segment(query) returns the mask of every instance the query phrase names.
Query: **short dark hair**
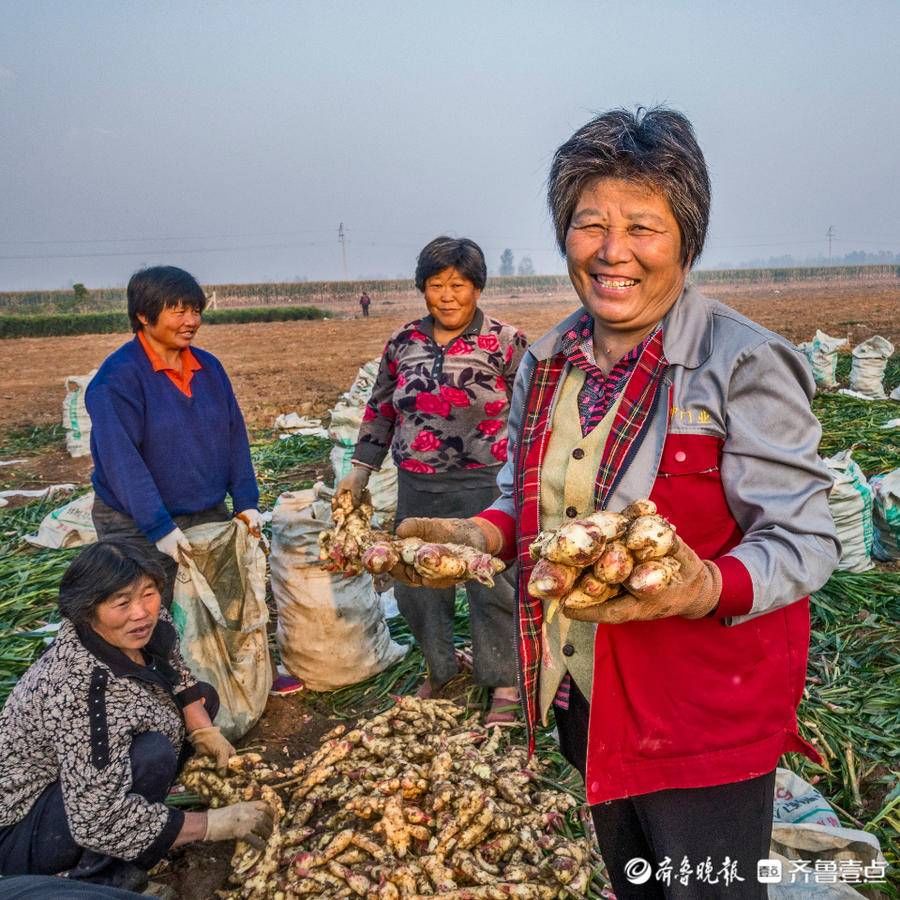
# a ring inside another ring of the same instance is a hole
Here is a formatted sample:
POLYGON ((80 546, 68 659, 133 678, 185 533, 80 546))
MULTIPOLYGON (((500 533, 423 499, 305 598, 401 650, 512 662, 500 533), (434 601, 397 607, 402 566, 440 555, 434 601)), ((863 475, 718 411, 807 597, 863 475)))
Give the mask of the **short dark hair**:
POLYGON ((165 576, 161 566, 133 545, 120 540, 106 539, 86 547, 70 564, 63 575, 60 584, 58 602, 60 614, 77 624, 86 624, 92 620, 96 606, 114 594, 131 585, 144 576, 149 577, 161 592, 165 582, 165 576))
POLYGON ((663 195, 669 203, 680 230, 682 265, 694 265, 702 252, 708 227, 711 189, 706 163, 690 122, 681 112, 662 106, 649 109, 617 109, 601 114, 576 131, 554 154, 548 181, 548 203, 560 252, 565 256, 565 238, 579 197, 588 184, 598 178, 617 178, 643 184, 663 195))
POLYGON ((202 313, 207 303, 205 293, 194 277, 184 270, 173 266, 154 266, 137 271, 130 278, 127 288, 127 307, 131 326, 134 332, 140 331, 143 326, 137 315, 143 315, 150 324, 155 324, 163 309, 182 305, 202 313))
POLYGON ((415 283, 418 290, 424 293, 426 280, 449 267, 454 268, 462 275, 472 282, 478 290, 482 290, 486 284, 487 272, 484 254, 479 246, 472 240, 465 238, 454 239, 447 236, 440 236, 428 243, 421 251, 418 256, 415 274, 415 283))

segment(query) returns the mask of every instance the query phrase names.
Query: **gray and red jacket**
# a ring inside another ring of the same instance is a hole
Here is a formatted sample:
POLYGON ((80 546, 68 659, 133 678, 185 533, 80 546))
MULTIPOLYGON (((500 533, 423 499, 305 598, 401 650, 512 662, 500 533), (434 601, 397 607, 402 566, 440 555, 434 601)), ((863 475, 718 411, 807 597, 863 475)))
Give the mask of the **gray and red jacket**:
MULTIPOLYGON (((715 616, 696 621, 677 617, 596 627, 587 761, 586 793, 591 804, 665 789, 709 786, 744 780, 772 771, 783 752, 798 751, 819 758, 797 732, 796 711, 804 687, 809 639, 809 593, 823 585, 837 564, 840 549, 827 503, 831 480, 817 453, 821 429, 809 406, 815 385, 804 357, 784 339, 689 287, 663 319, 664 380, 643 433, 618 475, 606 507, 617 511, 638 498, 650 497, 688 545, 720 568, 723 590, 715 616)), ((549 429, 566 366, 560 338, 582 313, 580 309, 530 347, 518 372, 508 419, 510 457, 497 478, 502 495, 482 516, 502 529, 509 557, 518 545, 520 586, 517 639, 524 705, 530 730, 536 725, 542 606, 525 590, 532 565, 526 549, 539 526, 538 489, 515 490, 522 469, 539 469, 550 431, 531 437, 524 454, 519 435, 525 413, 546 402, 545 429, 549 429), (535 391, 536 372, 543 383, 540 398, 535 391)))

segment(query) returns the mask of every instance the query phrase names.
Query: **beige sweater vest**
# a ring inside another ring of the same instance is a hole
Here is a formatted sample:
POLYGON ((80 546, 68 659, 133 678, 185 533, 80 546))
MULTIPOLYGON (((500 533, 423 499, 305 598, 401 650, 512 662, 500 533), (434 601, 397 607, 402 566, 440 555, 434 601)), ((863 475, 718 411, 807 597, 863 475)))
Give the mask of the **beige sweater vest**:
MULTIPOLYGON (((584 384, 585 372, 571 366, 563 381, 552 422, 551 433, 541 471, 540 496, 540 526, 542 531, 555 530, 566 522, 594 512, 594 486, 603 450, 619 405, 620 396, 602 420, 586 437, 582 437, 577 400, 578 394, 584 384), (575 510, 575 516, 567 515, 567 511, 575 510)), ((595 624, 571 621, 558 612, 551 623, 547 623, 546 614, 549 603, 545 601, 542 634, 542 656, 539 680, 539 706, 542 719, 546 725, 549 710, 563 677, 568 672, 584 696, 590 699, 592 679, 595 624)))

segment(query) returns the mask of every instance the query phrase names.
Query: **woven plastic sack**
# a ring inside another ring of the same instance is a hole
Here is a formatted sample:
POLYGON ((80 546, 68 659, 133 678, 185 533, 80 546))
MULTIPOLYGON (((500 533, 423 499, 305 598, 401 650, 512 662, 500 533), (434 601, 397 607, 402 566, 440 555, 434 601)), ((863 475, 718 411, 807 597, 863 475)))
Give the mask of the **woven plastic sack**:
MULTIPOLYGON (((367 403, 376 379, 381 359, 373 359, 360 368, 350 389, 342 395, 342 399, 330 412, 329 436, 335 444, 330 454, 336 484, 350 471, 353 454, 367 403)), ((397 469, 389 453, 380 470, 371 476, 368 485, 374 508, 381 524, 391 520, 395 515, 397 503, 397 469)))
POLYGON ((838 349, 849 344, 846 338, 831 337, 818 329, 811 341, 798 345, 807 357, 813 372, 816 385, 823 388, 833 388, 837 386, 836 370, 838 358, 838 349))
POLYGON ((862 896, 851 885, 839 877, 841 873, 853 868, 861 875, 861 869, 884 868, 885 862, 878 839, 870 833, 860 830, 843 828, 837 815, 819 791, 799 776, 788 770, 779 767, 776 771, 776 783, 773 813, 773 828, 768 862, 775 861, 781 863, 781 882, 768 884, 769 900, 833 900, 862 896), (807 873, 826 869, 826 861, 838 875, 833 883, 797 873, 798 866, 793 864, 793 860, 805 862, 803 868, 807 873))
POLYGON ((872 490, 860 468, 852 459, 850 450, 846 450, 824 460, 831 472, 834 482, 828 500, 829 506, 842 548, 838 569, 843 571, 862 572, 872 568, 871 556, 873 547, 872 490))
POLYGON ((408 648, 392 641, 385 621, 381 601, 368 574, 347 578, 322 571, 318 556, 318 534, 331 525, 330 503, 316 499, 312 490, 281 494, 273 511, 270 561, 272 588, 278 611, 276 636, 285 668, 312 690, 328 691, 361 681, 382 671, 403 657, 408 648))
POLYGON ((849 388, 873 399, 886 399, 883 380, 887 362, 894 351, 893 345, 882 336, 876 335, 853 348, 849 388))
POLYGON ((93 524, 91 512, 95 494, 91 491, 50 512, 41 522, 37 532, 24 538, 30 545, 58 549, 66 549, 88 545, 97 541, 97 534, 93 524))
POLYGON ((351 448, 355 446, 367 402, 374 386, 380 363, 379 357, 364 364, 358 371, 353 383, 330 412, 328 432, 330 437, 335 443, 351 448))
POLYGON ((900 467, 886 474, 875 476, 869 481, 873 494, 873 556, 882 561, 900 561, 900 467))
POLYGON ((266 560, 259 539, 253 537, 241 522, 231 520, 195 526, 184 531, 193 549, 192 560, 178 567, 171 612, 179 633, 182 655, 196 678, 211 683, 219 694, 221 706, 215 722, 230 741, 241 738, 263 714, 273 677, 266 630, 269 615, 265 600, 266 586, 266 560))
POLYGON ((90 443, 91 421, 85 405, 84 395, 87 387, 97 370, 95 369, 86 375, 80 376, 72 375, 67 377, 64 382, 67 392, 63 404, 62 424, 65 430, 67 452, 73 457, 82 457, 90 454, 90 443))
POLYGON ((328 429, 328 435, 337 445, 348 448, 355 447, 365 408, 364 404, 360 405, 351 405, 341 401, 330 411, 330 417, 328 429))
MULTIPOLYGON (((367 484, 374 509, 380 522, 384 523, 394 518, 397 506, 398 472, 392 458, 388 455, 379 471, 372 473, 367 484)), ((330 459, 334 473, 335 485, 350 471, 354 450, 354 446, 346 447, 336 443, 330 452, 330 459)))

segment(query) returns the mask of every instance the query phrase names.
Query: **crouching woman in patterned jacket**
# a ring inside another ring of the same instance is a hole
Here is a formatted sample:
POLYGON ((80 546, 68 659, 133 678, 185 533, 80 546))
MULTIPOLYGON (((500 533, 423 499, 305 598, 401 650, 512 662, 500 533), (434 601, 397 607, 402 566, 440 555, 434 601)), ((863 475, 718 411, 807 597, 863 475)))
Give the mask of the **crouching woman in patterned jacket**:
POLYGON ((161 607, 162 569, 127 543, 108 540, 88 547, 73 561, 60 582, 59 606, 63 621, 55 641, 18 682, 0 714, 0 875, 60 875, 139 891, 147 881, 146 871, 160 861, 172 847, 196 840, 216 841, 239 837, 255 843, 272 833, 272 813, 264 802, 241 803, 207 812, 185 812, 164 806, 164 800, 183 763, 194 752, 212 756, 221 770, 235 750, 213 724, 219 701, 213 686, 195 680, 182 660, 172 619, 161 607))

